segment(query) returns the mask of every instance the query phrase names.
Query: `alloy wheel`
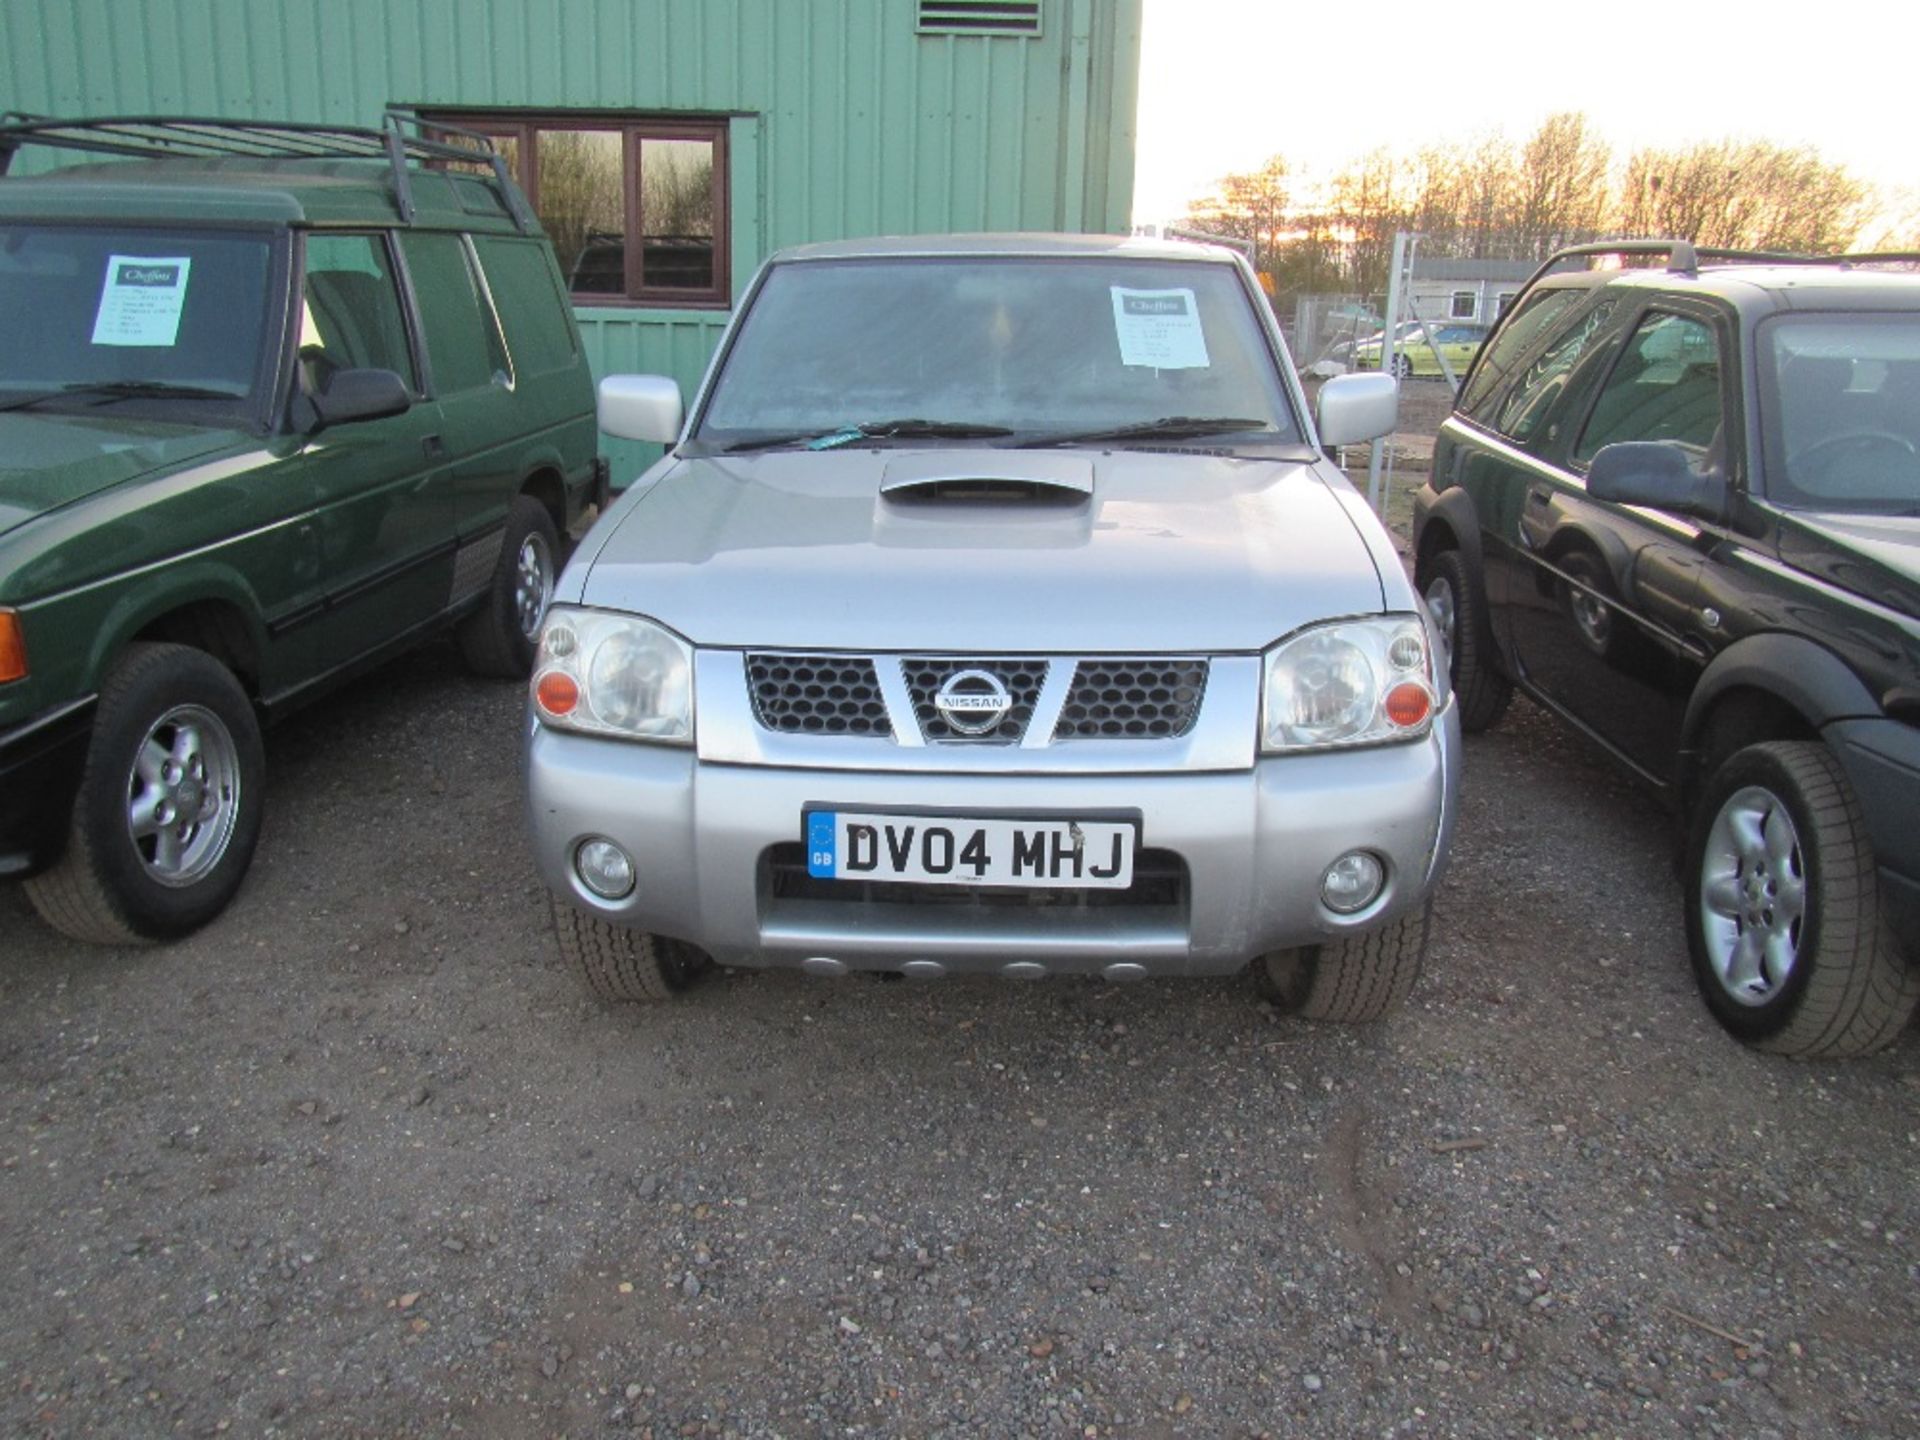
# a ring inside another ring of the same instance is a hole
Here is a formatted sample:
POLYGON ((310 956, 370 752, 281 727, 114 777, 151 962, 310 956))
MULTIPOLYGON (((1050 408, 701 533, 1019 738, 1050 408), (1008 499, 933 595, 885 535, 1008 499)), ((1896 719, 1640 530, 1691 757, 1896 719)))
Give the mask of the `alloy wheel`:
POLYGON ((1434 577, 1427 585, 1423 598, 1439 632, 1444 651, 1444 658, 1451 673, 1452 657, 1455 649, 1458 618, 1458 605, 1453 586, 1445 575, 1434 577))
POLYGON ((1790 814, 1781 799, 1763 786, 1748 786, 1732 793, 1719 809, 1708 833, 1700 868, 1697 901, 1709 965, 1725 993, 1741 1005, 1760 1006, 1776 998, 1793 976, 1802 945, 1809 898, 1801 841, 1790 814))
POLYGON ((514 590, 515 615, 521 634, 530 641, 537 641, 544 615, 552 596, 554 581, 553 557, 545 538, 537 533, 529 533, 522 540, 516 559, 514 590))
POLYGON ((224 723, 212 711, 196 705, 181 705, 166 712, 151 726, 136 752, 128 780, 127 832, 147 874, 157 883, 174 889, 190 886, 215 868, 225 853, 240 812, 241 775, 238 746, 224 723))

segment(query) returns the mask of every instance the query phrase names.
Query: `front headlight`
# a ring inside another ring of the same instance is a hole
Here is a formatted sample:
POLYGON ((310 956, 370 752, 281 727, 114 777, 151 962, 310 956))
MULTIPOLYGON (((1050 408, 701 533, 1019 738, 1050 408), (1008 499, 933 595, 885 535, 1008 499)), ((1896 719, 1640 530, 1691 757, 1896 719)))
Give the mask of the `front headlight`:
POLYGON ((1426 628, 1419 616, 1403 615, 1337 622, 1309 629, 1272 648, 1264 657, 1262 748, 1271 752, 1379 743, 1416 738, 1429 732, 1437 695, 1426 628))
POLYGON ((642 617, 557 605, 551 607, 544 623, 531 688, 534 712, 547 725, 584 732, 676 744, 690 744, 693 732, 692 649, 684 640, 656 623, 642 617))

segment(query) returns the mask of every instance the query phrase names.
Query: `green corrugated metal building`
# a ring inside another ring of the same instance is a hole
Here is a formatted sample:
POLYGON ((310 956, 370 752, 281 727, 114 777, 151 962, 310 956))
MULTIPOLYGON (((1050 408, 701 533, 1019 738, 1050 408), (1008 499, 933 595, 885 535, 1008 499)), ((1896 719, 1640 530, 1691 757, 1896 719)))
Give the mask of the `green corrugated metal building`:
MULTIPOLYGON (((123 0, 0 0, 0 108, 60 116, 159 113, 374 125, 392 104, 485 130, 507 150, 557 246, 596 371, 672 373, 691 392, 736 299, 764 255, 785 244, 867 234, 992 230, 1126 231, 1131 201, 1141 0, 123 0)), ((639 453, 616 457, 616 475, 638 468, 639 453)))

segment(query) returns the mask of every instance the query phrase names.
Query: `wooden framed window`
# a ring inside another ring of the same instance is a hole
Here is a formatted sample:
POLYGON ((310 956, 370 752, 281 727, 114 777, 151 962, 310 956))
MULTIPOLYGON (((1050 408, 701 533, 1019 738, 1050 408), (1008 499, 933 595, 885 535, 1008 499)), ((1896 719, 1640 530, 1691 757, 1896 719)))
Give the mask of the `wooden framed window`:
POLYGON ((429 117, 489 135, 501 150, 555 248, 560 270, 576 305, 725 306, 729 304, 726 123, 722 120, 664 119, 601 113, 459 112, 429 117))

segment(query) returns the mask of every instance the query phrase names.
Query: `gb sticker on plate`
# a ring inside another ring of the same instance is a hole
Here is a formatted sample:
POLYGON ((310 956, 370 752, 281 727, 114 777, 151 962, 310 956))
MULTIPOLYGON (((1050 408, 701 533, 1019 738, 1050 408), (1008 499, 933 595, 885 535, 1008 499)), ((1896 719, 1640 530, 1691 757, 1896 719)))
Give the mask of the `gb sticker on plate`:
POLYGON ((836 875, 836 847, 837 827, 835 813, 816 811, 807 816, 808 871, 811 877, 830 879, 836 875))

